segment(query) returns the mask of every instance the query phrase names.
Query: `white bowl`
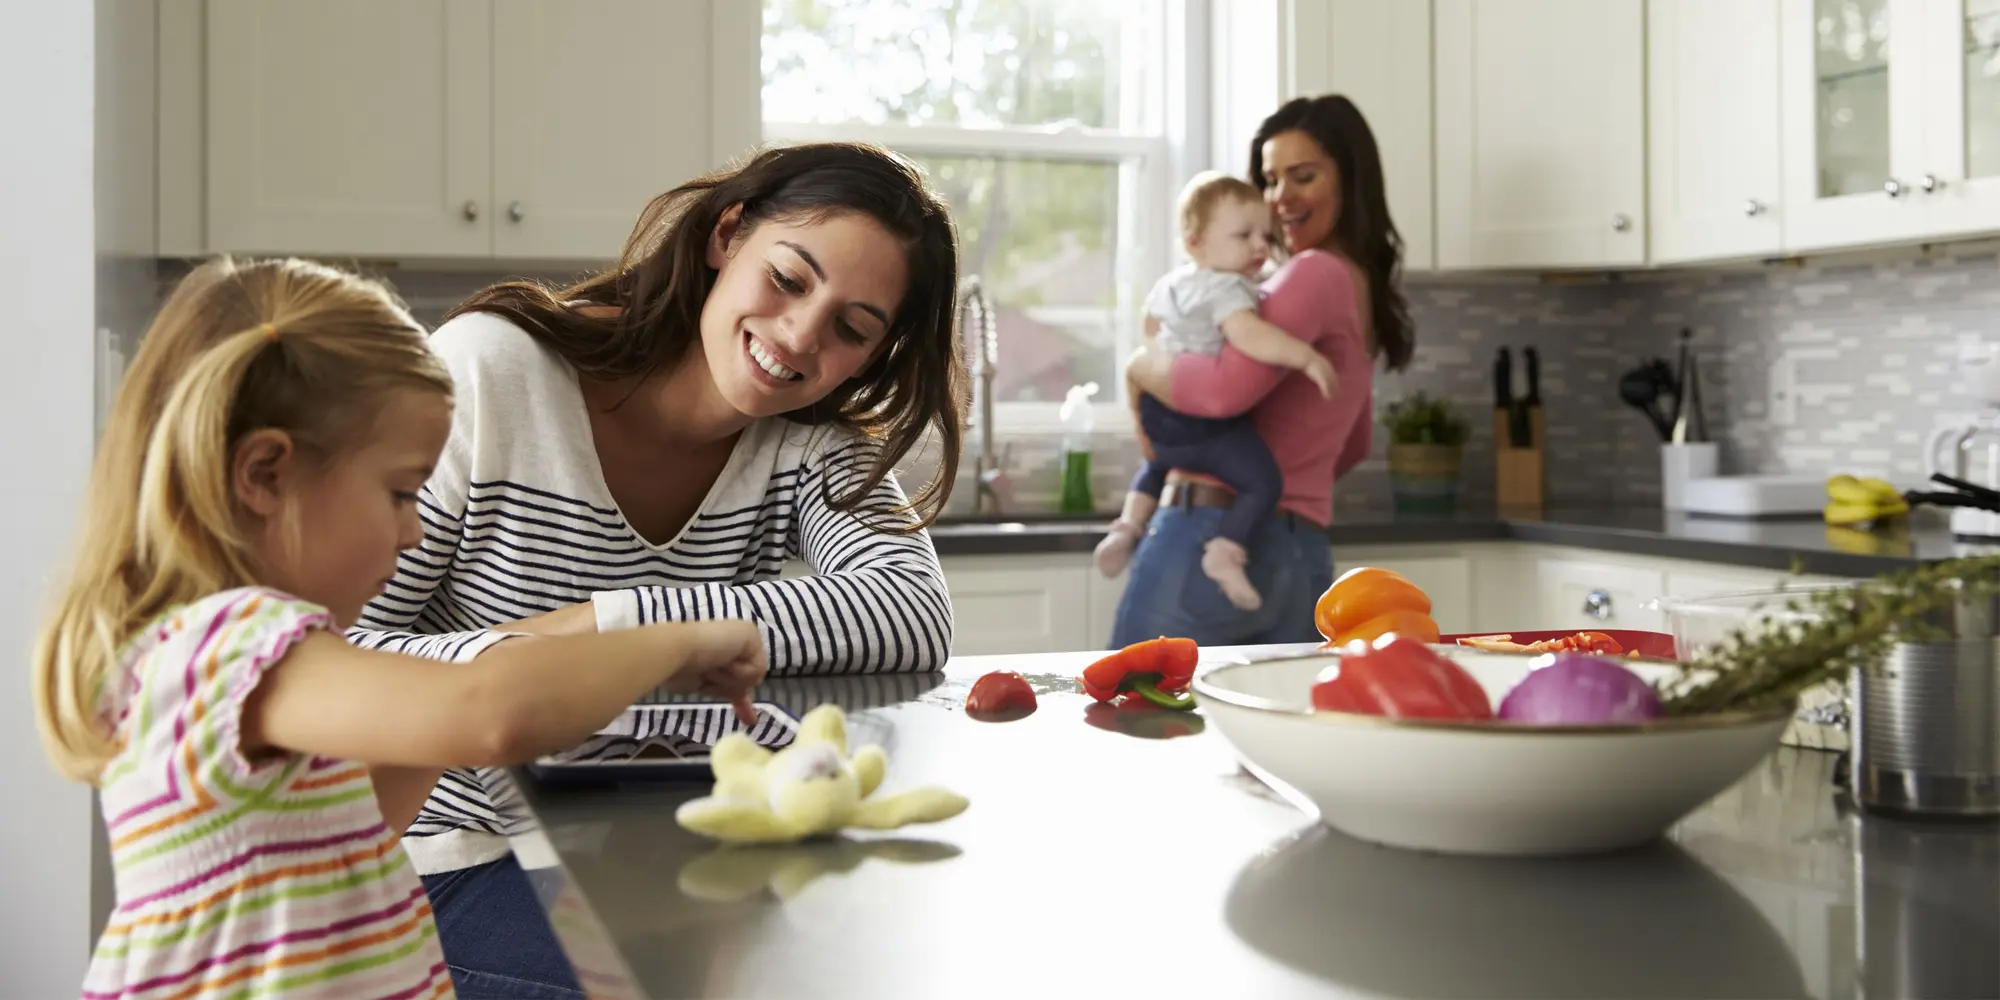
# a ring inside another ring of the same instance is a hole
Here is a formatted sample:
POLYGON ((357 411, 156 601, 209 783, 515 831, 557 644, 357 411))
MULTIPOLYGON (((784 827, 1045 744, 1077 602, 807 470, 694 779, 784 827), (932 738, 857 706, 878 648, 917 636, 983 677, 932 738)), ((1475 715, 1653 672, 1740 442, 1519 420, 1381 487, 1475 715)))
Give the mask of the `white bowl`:
MULTIPOLYGON (((1211 666, 1198 674, 1192 688, 1201 708, 1254 773, 1310 802, 1324 824, 1355 837, 1390 846, 1457 854, 1544 855, 1589 853, 1635 846, 1657 838, 1678 820, 1737 781, 1773 749, 1791 714, 1789 708, 1759 714, 1733 713, 1607 726, 1551 726, 1445 720, 1415 720, 1311 710, 1310 687, 1337 653, 1211 666)), ((1483 685, 1495 705, 1527 672, 1535 657, 1439 647, 1483 685)), ((1670 666, 1628 665, 1648 681, 1673 670, 1670 666)))

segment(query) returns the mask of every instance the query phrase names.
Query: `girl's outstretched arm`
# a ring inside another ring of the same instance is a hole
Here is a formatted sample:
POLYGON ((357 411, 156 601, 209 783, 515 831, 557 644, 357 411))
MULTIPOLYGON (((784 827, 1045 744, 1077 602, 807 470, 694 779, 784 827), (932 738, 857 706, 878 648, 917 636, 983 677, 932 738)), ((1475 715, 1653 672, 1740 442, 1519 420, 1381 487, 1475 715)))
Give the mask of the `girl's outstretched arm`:
POLYGON ((262 679, 244 705, 239 737, 244 755, 254 759, 260 751, 281 750, 393 767, 504 766, 577 744, 656 687, 728 697, 747 718, 753 716, 747 694, 766 674, 765 644, 754 625, 738 619, 667 623, 597 635, 521 638, 492 647, 473 664, 458 664, 359 648, 325 631, 305 635, 262 679))

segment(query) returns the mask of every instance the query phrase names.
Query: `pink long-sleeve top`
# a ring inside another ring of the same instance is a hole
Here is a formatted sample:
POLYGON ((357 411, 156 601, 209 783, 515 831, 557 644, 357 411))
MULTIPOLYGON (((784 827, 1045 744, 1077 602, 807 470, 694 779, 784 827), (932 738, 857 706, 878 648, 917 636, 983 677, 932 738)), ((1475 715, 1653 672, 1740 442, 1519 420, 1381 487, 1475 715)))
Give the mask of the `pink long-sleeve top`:
POLYGON ((1332 399, 1324 398, 1310 380, 1292 370, 1263 365, 1226 344, 1217 355, 1179 354, 1172 367, 1172 396, 1175 409, 1193 416, 1221 418, 1249 412, 1257 431, 1272 452, 1283 475, 1284 491, 1279 507, 1323 526, 1331 522, 1333 481, 1368 457, 1372 442, 1372 360, 1369 354, 1358 286, 1364 277, 1343 259, 1322 250, 1309 250, 1290 259, 1263 285, 1262 318, 1298 338, 1314 345, 1333 365, 1339 381, 1332 399))

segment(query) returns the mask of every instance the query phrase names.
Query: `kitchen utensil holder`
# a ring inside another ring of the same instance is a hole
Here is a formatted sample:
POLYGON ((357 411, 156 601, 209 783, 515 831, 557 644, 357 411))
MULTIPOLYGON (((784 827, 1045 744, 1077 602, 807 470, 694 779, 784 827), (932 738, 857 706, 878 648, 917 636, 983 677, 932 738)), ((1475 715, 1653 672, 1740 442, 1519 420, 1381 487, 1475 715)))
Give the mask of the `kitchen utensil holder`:
POLYGON ((1849 680, 1853 696, 1853 788, 1862 808, 1886 813, 2000 819, 2000 598, 1967 596, 1931 621, 1952 637, 1938 642, 1896 644, 1879 670, 1856 670, 1849 680))
POLYGON ((1711 478, 1717 475, 1719 467, 1719 445, 1714 442, 1687 442, 1661 444, 1662 504, 1667 511, 1686 510, 1685 495, 1686 486, 1691 480, 1711 478))
POLYGON ((1545 446, 1545 420, 1542 408, 1532 407, 1528 415, 1530 445, 1523 447, 1510 447, 1505 411, 1496 411, 1494 428, 1496 448, 1496 500, 1499 506, 1509 508, 1539 508, 1544 504, 1546 475, 1545 446))

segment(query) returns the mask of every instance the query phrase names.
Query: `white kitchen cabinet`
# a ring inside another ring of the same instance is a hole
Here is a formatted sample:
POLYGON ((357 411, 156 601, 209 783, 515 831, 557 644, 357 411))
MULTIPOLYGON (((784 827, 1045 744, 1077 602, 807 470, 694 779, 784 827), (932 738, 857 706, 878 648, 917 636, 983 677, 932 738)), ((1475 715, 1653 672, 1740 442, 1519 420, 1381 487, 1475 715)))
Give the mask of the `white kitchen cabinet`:
POLYGON ((1529 630, 1588 629, 1628 629, 1663 631, 1664 617, 1646 606, 1665 592, 1665 574, 1656 568, 1584 557, 1545 555, 1536 560, 1535 578, 1538 584, 1536 619, 1519 627, 1529 630))
POLYGON ((953 655, 1070 651, 1098 648, 1104 643, 1089 636, 1088 591, 1085 573, 1088 556, 1063 556, 961 556, 941 558, 954 613, 953 655))
POLYGON ((207 250, 315 254, 484 255, 490 251, 492 89, 491 6, 488 0, 352 0, 338 4, 208 0, 206 14, 207 250))
POLYGON ((1965 237, 2000 231, 2000 62, 2000 4, 1990 0, 1783 0, 1783 61, 1787 247, 1799 251, 1965 237))
POLYGON ((1926 224, 1915 183, 1905 181, 1923 154, 1921 33, 1902 0, 1783 0, 1781 33, 1786 235, 1787 249, 1798 251, 1911 240, 1921 235, 1926 224))
POLYGON ((2000 0, 1900 0, 1899 13, 1917 28, 1923 81, 1918 114, 1922 115, 1922 154, 1901 180, 1913 182, 1925 216, 1925 233, 1932 238, 1956 238, 2000 232, 2000 0))
MULTIPOLYGON (((164 79, 162 122, 205 130, 205 233, 190 241, 183 225, 172 228, 176 246, 194 242, 203 250, 402 258, 491 256, 538 259, 601 259, 615 256, 648 199, 740 153, 758 141, 758 9, 728 0, 599 0, 563 5, 554 0, 353 0, 337 4, 276 4, 253 0, 177 1, 161 9, 164 17, 206 19, 202 116, 176 110, 184 88, 164 79)), ((163 178, 185 174, 186 157, 163 154, 163 178)), ((162 55, 163 67, 186 65, 186 54, 162 55)), ((167 24, 161 38, 179 37, 167 24)))
POLYGON ((1657 0, 1647 6, 1649 202, 1647 224, 1654 264, 1774 256, 1783 250, 1783 191, 1780 77, 1780 0, 1657 0))
MULTIPOLYGON (((493 0, 494 123, 493 138, 494 253, 503 257, 585 258, 615 255, 648 200, 682 181, 699 176, 757 141, 754 90, 748 130, 734 140, 716 140, 716 126, 735 127, 714 100, 717 55, 710 40, 761 30, 756 24, 738 27, 740 0, 713 3, 649 0, 597 0, 559 5, 551 0, 493 0)), ((749 86, 757 87, 755 47, 751 48, 749 86)))
POLYGON ((1404 265, 1407 271, 1431 270, 1435 264, 1433 196, 1432 43, 1431 4, 1425 0, 1286 0, 1281 38, 1289 77, 1281 89, 1285 98, 1340 93, 1352 99, 1367 120, 1379 149, 1390 213, 1404 241, 1404 265))
POLYGON ((1439 268, 1554 268, 1638 265, 1646 261, 1644 0, 1435 0, 1435 131, 1437 255, 1439 268))

